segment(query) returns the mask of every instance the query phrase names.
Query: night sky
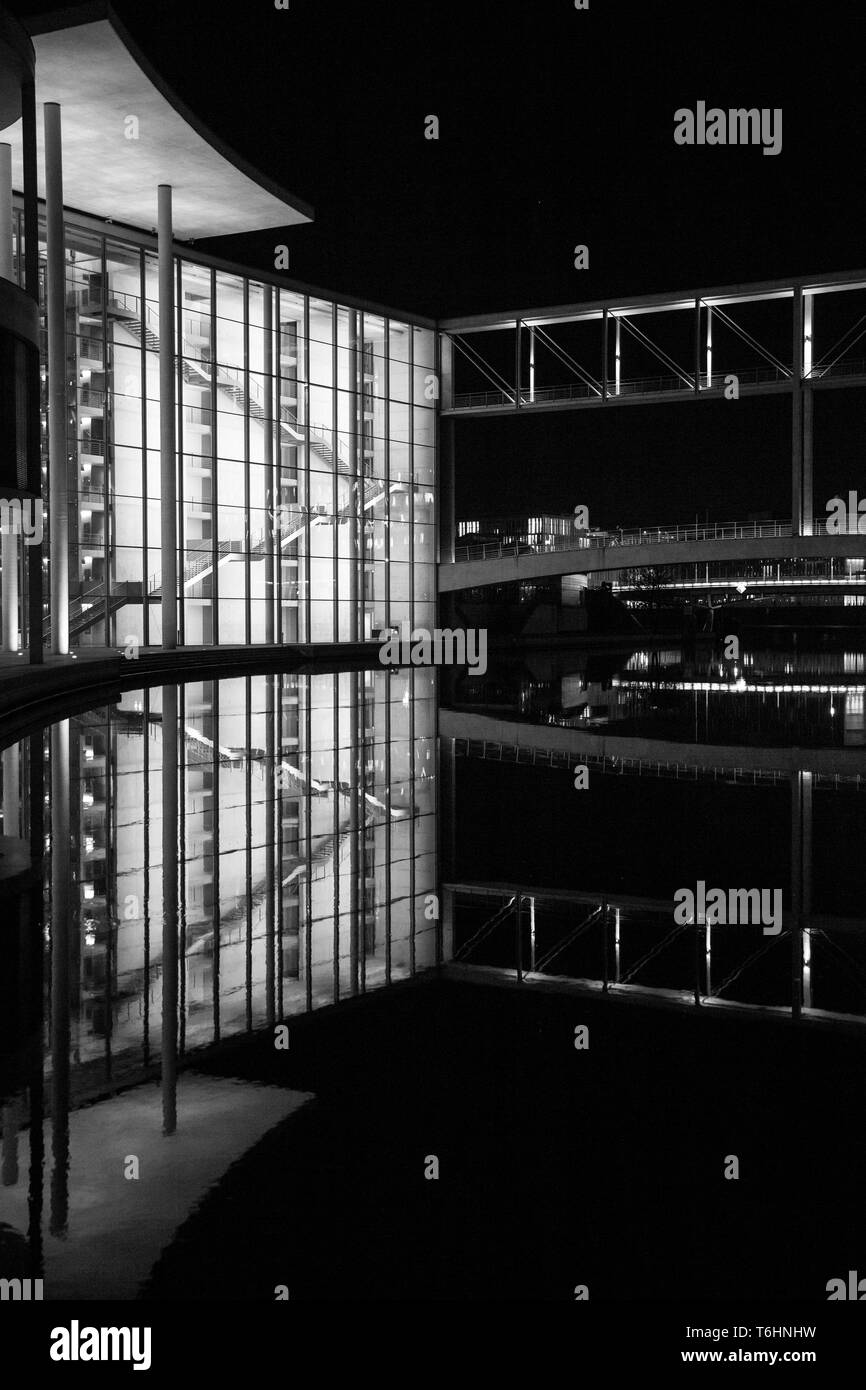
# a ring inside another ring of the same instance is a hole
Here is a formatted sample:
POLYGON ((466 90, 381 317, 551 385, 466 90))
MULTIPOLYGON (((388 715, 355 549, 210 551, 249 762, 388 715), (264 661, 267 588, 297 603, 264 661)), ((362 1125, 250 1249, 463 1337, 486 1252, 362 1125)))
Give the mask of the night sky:
MULTIPOLYGON (((254 268, 272 269, 274 243, 289 244, 293 279, 434 317, 696 288, 865 267, 866 18, 838 0, 814 8, 745 0, 708 8, 673 0, 661 5, 592 0, 586 12, 567 0, 504 5, 477 0, 366 4, 292 0, 286 12, 263 0, 227 8, 196 0, 120 0, 116 8, 151 61, 192 108, 227 144, 316 209, 314 225, 199 243, 201 247, 254 268), (782 153, 766 157, 759 147, 681 147, 674 143, 674 111, 701 101, 722 107, 783 108, 782 153), (573 247, 589 245, 589 270, 574 270, 573 247), (439 116, 440 140, 424 139, 424 117, 439 116)), ((639 407, 606 412, 603 423, 585 412, 457 426, 458 516, 526 507, 568 508, 586 501, 597 524, 743 518, 752 511, 789 515, 789 409, 766 399, 727 410, 714 404, 639 407)), ((856 486, 866 414, 862 390, 832 392, 832 417, 816 423, 816 505, 835 490, 856 486)), ((21 17, 55 7, 21 0, 11 6, 21 17)))

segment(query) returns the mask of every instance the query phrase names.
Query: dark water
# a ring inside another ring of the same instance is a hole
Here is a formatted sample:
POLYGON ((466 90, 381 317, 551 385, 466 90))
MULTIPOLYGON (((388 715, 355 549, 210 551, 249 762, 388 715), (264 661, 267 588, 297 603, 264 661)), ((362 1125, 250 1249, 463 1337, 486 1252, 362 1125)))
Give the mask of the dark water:
POLYGON ((494 712, 533 722, 695 743, 782 747, 862 748, 864 744, 864 692, 866 688, 866 652, 846 649, 805 651, 744 649, 738 659, 724 660, 716 643, 713 649, 700 645, 602 652, 492 652, 485 676, 459 674, 448 689, 448 701, 458 708, 494 712))
POLYGON ((673 649, 655 653, 526 653, 493 663, 486 678, 446 683, 440 710, 432 671, 254 677, 142 690, 33 734, 3 752, 3 829, 43 864, 2 884, 0 1278, 43 1277, 46 1298, 153 1298, 356 1299, 571 1298, 579 1282, 602 1298, 770 1296, 821 1298, 827 1279, 855 1267, 863 1234, 857 1195, 864 1155, 859 1113, 866 1015, 866 958, 860 870, 866 823, 862 721, 863 653, 747 651, 739 664, 673 649), (757 923, 676 925, 673 895, 698 884, 779 890, 783 916, 772 933, 757 923), (741 1181, 722 1178, 728 1154, 740 1156, 741 1181), (802 1185, 819 1194, 801 1211, 802 1185))

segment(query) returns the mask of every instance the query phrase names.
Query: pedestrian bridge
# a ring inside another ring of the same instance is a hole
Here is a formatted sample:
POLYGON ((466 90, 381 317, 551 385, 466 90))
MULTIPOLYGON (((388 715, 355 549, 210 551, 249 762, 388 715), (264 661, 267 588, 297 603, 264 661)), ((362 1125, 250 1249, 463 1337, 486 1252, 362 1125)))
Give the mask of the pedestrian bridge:
POLYGON ((811 534, 793 535, 791 522, 712 523, 686 526, 673 525, 600 532, 575 531, 573 536, 553 536, 540 547, 512 542, 457 546, 454 560, 438 564, 439 593, 575 573, 589 574, 607 571, 698 562, 827 558, 862 558, 866 553, 866 536, 857 534, 829 535, 826 531, 826 517, 814 521, 811 534))

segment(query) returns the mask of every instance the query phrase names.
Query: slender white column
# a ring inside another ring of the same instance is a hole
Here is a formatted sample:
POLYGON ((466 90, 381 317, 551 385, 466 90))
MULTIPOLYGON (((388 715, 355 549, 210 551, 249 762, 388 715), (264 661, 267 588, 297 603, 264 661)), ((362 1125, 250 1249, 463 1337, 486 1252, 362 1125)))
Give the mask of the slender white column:
POLYGON ((46 103, 44 108, 46 211, 46 305, 48 342, 49 424, 49 505, 50 613, 51 617, 52 651, 56 654, 67 654, 69 649, 68 509, 66 424, 67 410, 66 371, 65 255, 63 217, 61 110, 57 103, 46 103))
POLYGON ((13 276, 12 215, 13 215, 11 146, 7 143, 0 143, 0 276, 11 281, 13 276))
POLYGON ((530 328, 529 347, 529 394, 530 402, 534 402, 535 396, 535 329, 532 325, 530 328))
POLYGON ((161 604, 163 649, 177 648, 178 619, 177 506, 175 340, 175 300, 172 240, 172 190, 170 185, 158 185, 159 361, 160 403, 161 511, 161 604))
MULTIPOLYGON (((13 652, 19 650, 19 544, 17 535, 3 534, 0 540, 0 561, 2 565, 2 645, 4 650, 13 652)), ((13 281, 12 198, 12 178, 11 145, 4 143, 0 145, 0 277, 13 281)))
POLYGON ((712 335, 713 323, 712 306, 707 306, 706 354, 706 385, 709 390, 712 385, 712 335))
POLYGON ((2 561, 2 641, 3 649, 8 652, 17 652, 19 648, 19 589, 18 562, 19 550, 17 535, 3 533, 0 554, 2 561))

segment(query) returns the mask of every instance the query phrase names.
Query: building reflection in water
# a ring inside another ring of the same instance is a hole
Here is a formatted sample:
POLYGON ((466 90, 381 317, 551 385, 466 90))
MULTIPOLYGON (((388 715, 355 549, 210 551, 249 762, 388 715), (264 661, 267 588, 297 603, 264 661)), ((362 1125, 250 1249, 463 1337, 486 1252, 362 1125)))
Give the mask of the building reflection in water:
POLYGON ((191 1203, 250 1145, 298 1102, 288 1091, 276 1106, 266 1089, 212 1081, 182 1075, 194 1050, 408 977, 441 961, 437 891, 436 672, 378 668, 315 675, 278 674, 137 690, 3 750, 3 836, 28 842, 34 869, 4 885, 3 957, 2 1187, 0 1191, 0 1277, 52 1275, 45 1234, 55 1257, 52 1298, 67 1286, 59 1246, 75 1225, 76 1200, 83 1213, 76 1258, 86 1266, 89 1240, 94 1288, 103 1264, 112 1280, 101 1296, 143 1277, 186 1211, 177 1207, 181 1188, 191 1203), (94 1219, 94 1203, 113 1209, 124 1158, 152 1148, 154 1134, 194 1148, 206 1132, 209 1161, 171 1168, 167 1210, 147 1208, 139 1262, 130 1255, 112 1271, 104 1248, 129 1222, 129 1201, 115 1225, 94 1219), (121 1132, 108 1170, 103 1153, 114 1124, 121 1132), (135 1088, 137 1081, 159 1076, 160 1093, 135 1088), (46 1154, 38 1118, 48 1109, 46 1154), (43 1214, 45 1178, 51 1209, 43 1214))
POLYGON ((459 709, 481 708, 536 722, 579 728, 604 728, 630 735, 653 734, 695 742, 855 747, 864 746, 864 695, 866 691, 866 659, 860 651, 745 650, 741 658, 724 660, 716 650, 673 647, 627 652, 516 651, 508 654, 495 653, 484 676, 458 671, 448 675, 445 703, 459 709))

